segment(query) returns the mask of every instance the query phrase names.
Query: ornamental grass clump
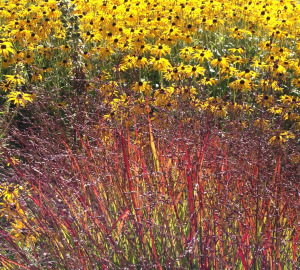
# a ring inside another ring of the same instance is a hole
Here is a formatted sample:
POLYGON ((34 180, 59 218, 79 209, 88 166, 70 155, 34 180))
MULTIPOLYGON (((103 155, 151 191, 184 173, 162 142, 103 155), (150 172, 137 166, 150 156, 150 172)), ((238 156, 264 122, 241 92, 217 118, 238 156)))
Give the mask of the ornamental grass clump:
POLYGON ((298 268, 299 240, 299 136, 300 80, 299 2, 289 0, 273 1, 111 1, 53 0, 17 1, 0 1, 0 161, 0 268, 7 269, 224 269, 294 269, 298 268))
MULTIPOLYGON (((294 138, 290 138, 280 144, 269 143, 273 132, 271 122, 268 129, 247 114, 237 114, 234 121, 215 122, 221 119, 210 113, 197 114, 194 108, 187 107, 185 101, 178 100, 181 114, 175 116, 168 112, 163 125, 151 120, 149 105, 145 105, 147 112, 122 126, 117 120, 108 120, 103 117, 106 111, 100 104, 101 93, 93 98, 89 95, 80 99, 89 100, 88 104, 77 100, 68 99, 63 119, 57 114, 48 115, 49 99, 38 100, 31 110, 31 117, 25 115, 10 128, 8 139, 13 148, 2 147, 4 157, 12 163, 2 168, 2 177, 4 184, 14 179, 15 185, 22 185, 27 194, 20 197, 21 190, 14 186, 14 190, 19 190, 12 217, 10 206, 1 204, 2 226, 3 261, 8 264, 9 260, 24 266, 32 265, 38 269, 65 269, 122 268, 130 266, 134 268, 170 268, 174 269, 195 268, 256 268, 295 267, 297 263, 299 209, 297 171, 299 164, 295 159, 298 154, 294 138), (12 221, 22 223, 27 235, 16 234, 16 225, 12 221), (20 157, 20 161, 13 163, 12 156, 20 157), (17 212, 22 202, 22 215, 17 212), (23 221, 25 212, 29 222, 23 221), (69 123, 63 127, 62 121, 69 123)), ((6 187, 1 186, 4 201, 8 200, 6 187)))

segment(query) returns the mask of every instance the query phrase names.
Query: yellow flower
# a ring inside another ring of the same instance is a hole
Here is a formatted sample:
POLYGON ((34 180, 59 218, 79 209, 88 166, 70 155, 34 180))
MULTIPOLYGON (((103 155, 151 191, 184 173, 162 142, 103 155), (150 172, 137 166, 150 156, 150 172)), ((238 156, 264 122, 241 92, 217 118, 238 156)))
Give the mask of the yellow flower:
POLYGON ((187 61, 191 59, 193 52, 194 54, 194 49, 191 47, 186 47, 180 50, 180 55, 181 59, 186 60, 187 60, 187 61))
POLYGON ((111 55, 112 53, 113 55, 113 50, 111 48, 105 47, 98 47, 97 50, 99 54, 99 57, 102 59, 107 57, 111 55))
POLYGON ((0 83, 0 89, 5 92, 7 92, 7 91, 12 89, 13 87, 14 86, 9 83, 4 81, 0 83))
POLYGON ((247 91, 252 89, 251 82, 250 80, 244 79, 239 79, 237 80, 236 80, 229 84, 229 87, 236 91, 240 91, 239 90, 247 92, 247 91))
POLYGON ((5 201, 2 203, 0 203, 0 217, 6 217, 6 220, 9 221, 14 218, 24 216, 24 212, 20 207, 19 203, 17 201, 11 202, 5 201))
POLYGON ((265 129, 266 131, 269 127, 269 121, 265 119, 261 118, 259 119, 258 119, 254 122, 254 126, 257 128, 259 128, 264 131, 265 129))
POLYGON ((134 62, 134 66, 138 68, 144 68, 148 63, 148 62, 147 58, 146 58, 141 55, 137 57, 136 56, 136 61, 134 62))
POLYGON ((204 60, 211 60, 213 57, 212 51, 208 50, 202 49, 204 50, 196 50, 196 51, 193 56, 193 59, 195 59, 199 61, 201 63, 203 63, 204 60))
POLYGON ((250 80, 252 78, 256 79, 255 78, 257 77, 257 73, 249 69, 245 69, 245 71, 240 72, 236 75, 240 78, 245 78, 250 80))
POLYGON ((187 76, 196 78, 197 77, 199 76, 197 75, 203 75, 204 77, 205 68, 201 67, 197 65, 198 66, 188 66, 187 69, 187 76))
POLYGON ((134 101, 134 105, 131 109, 131 112, 135 114, 136 115, 145 114, 147 113, 146 102, 144 99, 140 98, 134 101))
POLYGON ((125 70, 133 68, 135 66, 136 58, 133 56, 128 55, 124 57, 121 63, 120 68, 122 71, 126 71, 125 70))
POLYGON ((292 163, 296 164, 300 164, 300 153, 299 152, 297 153, 293 153, 290 157, 292 163))
POLYGON ((182 63, 177 67, 178 73, 179 71, 178 75, 179 79, 182 79, 180 80, 187 78, 187 73, 189 66, 185 65, 182 63))
POLYGON ((28 51, 23 61, 27 64, 29 65, 33 63, 34 61, 34 56, 32 51, 28 51))
POLYGON ((269 144, 271 145, 278 146, 278 145, 282 145, 287 142, 288 139, 292 139, 296 137, 295 136, 292 132, 288 131, 285 131, 281 132, 274 136, 269 140, 269 144))
POLYGON ((168 54, 171 52, 171 48, 168 46, 164 44, 160 44, 158 45, 153 45, 153 46, 150 51, 152 55, 153 54, 156 58, 156 56, 162 57, 160 56, 168 54))
POLYGON ((22 247, 26 246, 28 248, 34 244, 37 241, 36 236, 39 235, 23 223, 26 223, 18 219, 13 223, 10 225, 12 225, 12 229, 10 232, 10 233, 13 237, 14 240, 19 243, 22 247))
POLYGON ((2 55, 5 57, 3 58, 8 58, 9 54, 12 53, 10 54, 15 54, 15 50, 12 48, 12 44, 9 42, 5 42, 1 40, 0 41, 0 55, 2 55))
POLYGON ((152 62, 153 68, 154 69, 159 71, 163 71, 164 69, 171 68, 171 64, 170 63, 167 59, 158 57, 151 57, 150 60, 151 64, 152 62))
POLYGON ((286 73, 286 70, 283 66, 276 63, 275 63, 272 68, 273 68, 272 72, 273 74, 271 75, 276 76, 281 75, 281 76, 286 73))
POLYGON ((235 39, 244 39, 248 33, 248 35, 251 35, 251 32, 243 29, 240 29, 236 27, 237 28, 232 28, 228 29, 233 33, 229 35, 229 37, 233 37, 235 39))
POLYGON ((151 87, 147 82, 139 81, 140 82, 136 82, 133 86, 133 90, 136 92, 142 92, 146 94, 147 96, 150 93, 151 87))
POLYGON ((300 98, 292 96, 284 95, 285 96, 281 96, 280 99, 283 105, 287 106, 293 109, 296 108, 300 108, 300 98))
POLYGON ((33 96, 30 94, 23 93, 19 91, 15 92, 11 92, 8 96, 9 97, 8 101, 14 101, 14 103, 18 108, 21 104, 24 108, 26 106, 27 102, 33 102, 33 96))
POLYGON ((227 113, 226 112, 226 107, 221 104, 220 104, 216 106, 211 106, 211 112, 216 116, 220 118, 224 118, 225 117, 227 113))
POLYGON ((300 87, 300 78, 294 78, 291 83, 292 83, 292 85, 296 87, 300 87))
POLYGON ((69 53, 71 49, 71 47, 67 44, 65 45, 61 45, 60 48, 63 52, 69 53))
POLYGON ((71 66, 72 62, 71 64, 71 60, 64 58, 66 59, 64 59, 58 63, 58 66, 61 67, 67 68, 71 66))
POLYGON ((274 101, 273 97, 268 95, 258 95, 256 99, 257 104, 261 105, 261 106, 269 108, 270 106, 274 101))
POLYGON ((229 66, 228 59, 225 57, 219 57, 219 58, 212 60, 211 63, 213 67, 217 66, 219 68, 223 68, 229 66))
POLYGON ((253 67, 257 67, 263 70, 267 69, 268 65, 266 63, 259 60, 255 60, 251 66, 253 67))
POLYGON ((1 189, 0 196, 1 197, 3 197, 3 200, 10 203, 15 203, 17 199, 19 196, 19 190, 23 190, 23 187, 18 185, 13 186, 15 185, 11 185, 13 184, 7 186, 5 185, 0 185, 0 191, 1 189))
POLYGON ((5 75, 6 77, 6 82, 7 82, 13 85, 18 85, 25 84, 25 79, 23 78, 19 75, 5 75))
POLYGON ((32 75, 31 82, 35 82, 42 81, 42 75, 36 72, 32 75))
POLYGON ((245 52, 243 48, 231 48, 227 50, 230 51, 228 52, 234 53, 238 52, 240 54, 244 54, 245 52))
POLYGON ((204 78, 199 81, 201 84, 208 86, 206 85, 212 86, 218 84, 218 80, 216 78, 212 78, 206 77, 204 78))
POLYGON ((165 87, 167 88, 162 88, 155 91, 154 96, 155 102, 153 103, 157 106, 165 106, 171 101, 171 97, 174 92, 174 88, 172 87, 165 87))
POLYGON ((276 105, 271 107, 268 109, 268 113, 269 112, 275 115, 281 115, 283 114, 285 110, 283 110, 283 108, 279 106, 276 105))
MULTIPOLYGON (((14 164, 19 164, 20 162, 20 160, 18 158, 12 157, 11 158, 12 165, 13 164, 16 165, 14 164)), ((11 164, 11 163, 7 163, 7 166, 10 166, 11 164)))

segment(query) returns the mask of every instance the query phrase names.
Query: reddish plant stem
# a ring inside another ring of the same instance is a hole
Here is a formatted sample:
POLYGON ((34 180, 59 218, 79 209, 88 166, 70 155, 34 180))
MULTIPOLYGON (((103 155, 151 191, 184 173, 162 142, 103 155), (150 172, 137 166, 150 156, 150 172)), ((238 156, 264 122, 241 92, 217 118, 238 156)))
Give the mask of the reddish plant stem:
MULTIPOLYGON (((134 194, 135 194, 130 168, 128 157, 126 151, 125 139, 122 130, 121 130, 119 134, 121 138, 121 142, 123 155, 128 180, 129 190, 131 194, 132 201, 134 208, 135 214, 138 224, 138 228, 140 235, 142 243, 145 244, 145 240, 141 228, 140 223, 141 225, 140 217, 142 217, 145 221, 145 218, 143 214, 137 206, 137 204, 136 199, 134 194)), ((149 229, 152 242, 152 247, 154 256, 156 260, 157 265, 159 269, 163 269, 162 268, 159 262, 156 250, 154 238, 151 228, 148 225, 148 229, 149 229)))
MULTIPOLYGON (((193 182, 192 175, 192 168, 191 164, 189 151, 187 147, 186 148, 185 155, 185 159, 187 163, 187 167, 188 171, 187 173, 188 191, 188 202, 189 206, 190 226, 190 231, 188 240, 190 244, 191 242, 194 237, 197 230, 197 224, 195 210, 194 200, 193 185, 192 180, 193 182)), ((193 255, 191 252, 190 259, 190 265, 192 269, 193 267, 193 255)))

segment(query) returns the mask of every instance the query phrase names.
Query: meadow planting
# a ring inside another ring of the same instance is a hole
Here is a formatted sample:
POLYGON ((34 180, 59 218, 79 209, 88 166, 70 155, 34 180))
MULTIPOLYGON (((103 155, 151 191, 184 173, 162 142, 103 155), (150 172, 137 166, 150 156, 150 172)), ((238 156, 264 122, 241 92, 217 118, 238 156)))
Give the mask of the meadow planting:
POLYGON ((300 3, 292 0, 199 0, 31 0, 0 0, 0 270, 27 269, 89 270, 100 269, 272 269, 284 270, 299 269, 300 196, 300 3))

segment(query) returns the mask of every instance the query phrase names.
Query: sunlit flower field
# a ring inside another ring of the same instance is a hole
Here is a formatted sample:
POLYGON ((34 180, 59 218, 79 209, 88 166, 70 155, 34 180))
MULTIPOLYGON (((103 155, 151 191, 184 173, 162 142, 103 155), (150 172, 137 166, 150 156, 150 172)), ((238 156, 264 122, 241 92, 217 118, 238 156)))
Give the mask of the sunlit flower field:
POLYGON ((300 2, 291 0, 208 0, 199 1, 187 0, 31 0, 0 0, 0 269, 84 269, 295 269, 299 269, 300 193, 300 2))

